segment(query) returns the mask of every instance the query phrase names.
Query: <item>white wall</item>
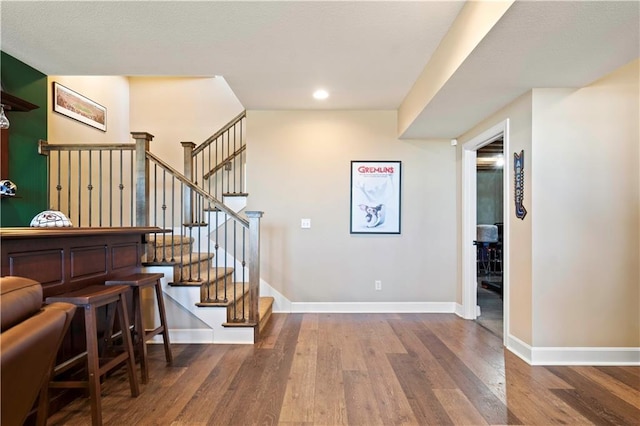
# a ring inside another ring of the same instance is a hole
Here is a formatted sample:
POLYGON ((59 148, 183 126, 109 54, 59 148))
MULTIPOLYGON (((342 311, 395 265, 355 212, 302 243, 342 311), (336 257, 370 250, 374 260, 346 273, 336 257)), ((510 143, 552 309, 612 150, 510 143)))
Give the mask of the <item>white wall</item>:
POLYGON ((185 141, 200 144, 243 110, 243 108, 223 78, 129 77, 131 110, 130 121, 132 131, 147 132, 155 136, 150 145, 150 150, 179 171, 183 172, 183 149, 179 142, 185 141))
POLYGON ((456 241, 455 150, 447 141, 403 141, 396 138, 396 111, 247 111, 247 174, 250 210, 263 210, 261 252, 261 276, 273 287, 294 302, 454 302, 456 295, 456 241), (351 160, 402 160, 402 235, 351 235, 349 231, 350 165, 351 160), (312 229, 300 229, 300 218, 311 218, 312 229), (374 291, 374 280, 382 280, 382 291, 374 291))
POLYGON ((640 256, 638 233, 640 218, 640 187, 638 154, 640 143, 639 119, 640 113, 639 61, 635 61, 589 86, 578 90, 550 89, 536 89, 533 93, 533 243, 533 317, 535 346, 602 346, 607 347, 640 346, 640 276, 637 269, 640 256))
POLYGON ((129 83, 126 77, 112 76, 49 76, 48 117, 48 142, 53 143, 123 143, 132 141, 129 132, 129 83), (105 132, 55 112, 52 107, 52 82, 57 82, 103 106, 107 109, 107 128, 105 132))

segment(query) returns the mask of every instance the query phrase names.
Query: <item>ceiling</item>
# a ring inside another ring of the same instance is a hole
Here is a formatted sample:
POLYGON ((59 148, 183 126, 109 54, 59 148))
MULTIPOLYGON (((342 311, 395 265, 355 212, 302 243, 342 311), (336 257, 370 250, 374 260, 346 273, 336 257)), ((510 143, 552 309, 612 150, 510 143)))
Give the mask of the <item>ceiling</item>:
MULTIPOLYGON (((48 75, 223 76, 246 109, 288 109, 397 110, 463 7, 463 1, 235 1, 1 1, 1 49, 48 75), (324 87, 331 93, 328 99, 319 103, 310 96, 314 89, 324 87)), ((411 138, 456 137, 493 112, 533 87, 581 87, 640 56, 640 3, 595 1, 556 2, 516 1, 401 136, 411 138)))

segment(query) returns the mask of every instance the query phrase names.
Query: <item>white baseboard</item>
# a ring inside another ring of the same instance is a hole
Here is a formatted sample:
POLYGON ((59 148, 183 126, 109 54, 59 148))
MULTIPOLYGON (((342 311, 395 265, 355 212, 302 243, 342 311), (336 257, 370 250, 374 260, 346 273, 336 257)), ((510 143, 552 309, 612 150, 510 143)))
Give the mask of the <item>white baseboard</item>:
POLYGON ((291 302, 291 312, 294 313, 454 313, 456 309, 454 302, 291 302))
POLYGON ((455 302, 454 312, 458 317, 463 318, 464 318, 464 309, 462 304, 456 303, 455 302))
POLYGON ((260 296, 269 296, 274 298, 274 302, 272 308, 272 313, 287 313, 291 312, 291 301, 271 286, 264 280, 261 277, 260 282, 260 296))
MULTIPOLYGON (((218 333, 211 329, 169 329, 169 337, 172 344, 253 344, 253 328, 243 328, 241 327, 235 328, 231 328, 223 333, 218 333)), ((162 344, 163 340, 162 335, 156 335, 148 342, 156 344, 162 344)))
MULTIPOLYGON (((464 319, 468 319, 470 318, 465 318, 464 313, 464 308, 462 304, 456 303, 455 304, 455 308, 454 313, 458 316, 464 319)), ((476 305, 476 318, 480 316, 481 316, 481 310, 479 305, 476 305)))
POLYGON ((260 279, 260 288, 261 296, 269 296, 274 297, 273 313, 278 313, 453 313, 462 307, 454 302, 292 302, 281 293, 271 286, 265 280, 260 279))
POLYGON ((506 348, 520 358, 530 365, 532 364, 531 357, 531 346, 514 336, 509 334, 506 340, 506 348))
POLYGON ((514 336, 509 335, 507 341, 507 349, 531 365, 578 365, 621 366, 625 365, 636 366, 640 366, 640 348, 636 347, 532 347, 514 336))
MULTIPOLYGON (((199 344, 214 343, 214 335, 213 330, 209 329, 169 329, 169 337, 172 344, 199 344)), ((162 335, 156 335, 148 342, 162 345, 163 341, 162 335)))

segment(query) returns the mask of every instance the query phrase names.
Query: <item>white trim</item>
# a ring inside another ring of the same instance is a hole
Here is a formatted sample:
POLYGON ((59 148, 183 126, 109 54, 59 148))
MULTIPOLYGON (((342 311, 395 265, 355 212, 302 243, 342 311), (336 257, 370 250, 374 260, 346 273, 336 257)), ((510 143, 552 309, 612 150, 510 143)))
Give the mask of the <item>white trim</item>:
MULTIPOLYGON (((207 344, 214 343, 214 332, 210 329, 169 329, 169 336, 171 344, 207 344)), ((157 335, 150 339, 148 343, 163 344, 163 340, 162 335, 157 335)))
MULTIPOLYGON (((456 303, 454 313, 460 317, 464 319, 469 319, 464 317, 464 310, 463 305, 456 303)), ((481 314, 481 310, 479 305, 476 305, 476 317, 479 317, 481 314)))
POLYGON ((476 239, 477 196, 476 191, 476 146, 469 147, 470 142, 463 146, 462 153, 462 163, 463 167, 462 174, 463 189, 462 202, 462 213, 463 217, 462 230, 462 268, 463 288, 462 295, 463 319, 476 319, 477 291, 476 258, 476 251, 471 242, 476 239))
MULTIPOLYGON (((228 332, 222 334, 216 333, 210 329, 169 329, 169 337, 172 344, 253 344, 253 328, 228 327, 228 332)), ((157 335, 148 341, 155 344, 163 344, 163 340, 162 335, 157 335)))
POLYGON ((456 303, 454 309, 454 313, 458 316, 462 318, 464 318, 464 312, 462 304, 456 303))
POLYGON ((534 347, 532 350, 532 365, 615 365, 620 366, 625 365, 640 366, 640 348, 622 347, 534 347))
POLYGON ((269 284, 261 278, 260 281, 260 293, 261 297, 265 296, 269 296, 274 298, 274 302, 272 308, 272 313, 287 313, 291 312, 291 306, 292 302, 269 284))
MULTIPOLYGON (((483 132, 466 143, 462 147, 462 287, 462 302, 464 318, 469 319, 476 319, 478 315, 477 300, 476 252, 471 242, 475 240, 477 220, 476 201, 477 180, 476 165, 476 150, 490 143, 503 136, 504 155, 507 160, 509 149, 509 119, 506 119, 483 132)), ((509 189, 509 162, 505 161, 503 177, 503 313, 503 327, 504 343, 506 344, 509 328, 509 235, 510 223, 509 207, 512 199, 509 189)))
POLYGON ((531 365, 579 365, 602 366, 640 366, 640 347, 532 347, 514 336, 509 335, 507 341, 507 349, 531 365))
MULTIPOLYGON (((503 336, 508 336, 510 333, 510 269, 510 248, 511 206, 513 203, 512 192, 510 189, 510 184, 512 180, 510 173, 511 169, 510 132, 510 123, 508 118, 503 123, 503 156, 505 160, 503 172, 503 227, 502 250, 502 266, 503 284, 502 288, 503 304, 503 336)), ((506 339, 502 342, 505 343, 506 339)))
POLYGON ((291 313, 456 313, 456 302, 291 302, 291 313))
POLYGON ((523 360, 527 363, 531 365, 531 358, 532 350, 531 346, 516 337, 511 335, 507 335, 505 341, 505 347, 511 352, 523 360))

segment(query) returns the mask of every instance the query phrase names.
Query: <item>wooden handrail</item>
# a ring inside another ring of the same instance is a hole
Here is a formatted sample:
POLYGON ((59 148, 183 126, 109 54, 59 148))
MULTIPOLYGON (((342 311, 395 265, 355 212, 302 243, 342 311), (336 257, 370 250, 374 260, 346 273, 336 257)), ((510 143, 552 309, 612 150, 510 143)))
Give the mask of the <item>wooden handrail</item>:
POLYGON ((85 151, 99 151, 112 150, 135 151, 135 143, 125 143, 83 144, 51 144, 46 141, 41 139, 38 144, 38 153, 41 155, 48 155, 50 151, 76 151, 80 150, 85 151))
POLYGON ((150 152, 147 151, 146 157, 151 160, 171 174, 177 179, 190 189, 212 203, 218 209, 231 217, 245 228, 249 229, 249 222, 230 209, 219 200, 212 195, 200 188, 188 179, 182 174, 160 159, 150 152))
POLYGON ((226 166, 226 164, 230 164, 233 159, 234 159, 241 154, 246 150, 246 145, 242 145, 241 147, 222 161, 207 173, 203 176, 203 179, 207 179, 226 166))
POLYGON ((230 121, 223 127, 207 139, 201 144, 193 150, 192 155, 194 157, 217 139, 223 134, 230 129, 242 119, 246 117, 246 110, 239 114, 230 121))

